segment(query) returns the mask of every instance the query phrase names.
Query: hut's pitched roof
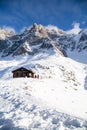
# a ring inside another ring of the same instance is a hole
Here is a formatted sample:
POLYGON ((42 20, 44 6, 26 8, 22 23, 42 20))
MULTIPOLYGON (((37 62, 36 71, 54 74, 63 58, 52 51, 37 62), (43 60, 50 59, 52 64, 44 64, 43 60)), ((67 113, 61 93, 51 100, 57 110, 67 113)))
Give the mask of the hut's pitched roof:
POLYGON ((24 71, 24 70, 30 73, 34 73, 32 70, 24 68, 25 67, 20 67, 20 68, 13 70, 12 73, 16 72, 17 71, 24 71))

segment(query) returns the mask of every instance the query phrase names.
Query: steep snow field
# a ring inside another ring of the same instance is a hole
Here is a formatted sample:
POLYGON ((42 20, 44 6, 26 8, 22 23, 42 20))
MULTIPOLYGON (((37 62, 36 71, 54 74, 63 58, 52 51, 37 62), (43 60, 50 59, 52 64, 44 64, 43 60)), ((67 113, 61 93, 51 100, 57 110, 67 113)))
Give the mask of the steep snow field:
MULTIPOLYGON (((87 73, 87 67, 85 59, 86 59, 86 55, 84 55, 85 57, 81 59, 79 53, 79 57, 75 57, 76 53, 73 53, 73 54, 69 52, 68 54, 71 58, 60 57, 56 54, 48 55, 47 53, 41 54, 41 53, 33 57, 26 56, 14 57, 12 60, 12 57, 2 58, 0 60, 0 130, 5 130, 3 129, 10 130, 64 130, 86 130, 87 128, 87 73), (39 74, 40 78, 39 79, 25 78, 12 78, 12 73, 11 71, 17 68, 21 67, 30 68, 37 74, 39 74), (72 59, 74 58, 75 60, 72 59)), ((82 58, 82 53, 81 56, 82 58)))

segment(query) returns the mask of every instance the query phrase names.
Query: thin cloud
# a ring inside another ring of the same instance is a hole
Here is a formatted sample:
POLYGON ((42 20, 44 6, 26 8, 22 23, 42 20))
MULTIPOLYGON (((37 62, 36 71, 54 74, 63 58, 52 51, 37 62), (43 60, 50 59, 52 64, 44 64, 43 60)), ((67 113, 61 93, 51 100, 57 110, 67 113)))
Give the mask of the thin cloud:
POLYGON ((86 21, 82 21, 82 24, 86 24, 86 21))
POLYGON ((79 28, 80 27, 80 23, 78 22, 73 22, 72 24, 74 28, 79 28))
POLYGON ((66 31, 68 35, 69 34, 78 34, 81 30, 80 25, 81 24, 77 22, 73 22, 72 26, 73 24, 73 28, 70 30, 66 31))
POLYGON ((3 26, 3 29, 9 32, 11 32, 16 33, 15 29, 9 26, 3 26))

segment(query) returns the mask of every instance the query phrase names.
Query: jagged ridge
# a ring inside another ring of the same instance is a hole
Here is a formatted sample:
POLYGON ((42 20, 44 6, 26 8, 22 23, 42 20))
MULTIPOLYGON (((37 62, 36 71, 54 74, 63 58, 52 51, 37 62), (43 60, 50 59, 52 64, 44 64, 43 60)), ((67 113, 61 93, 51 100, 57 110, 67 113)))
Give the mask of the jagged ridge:
POLYGON ((41 25, 33 24, 34 25, 30 28, 26 28, 23 32, 24 33, 19 34, 15 34, 11 32, 6 32, 5 30, 1 29, 0 34, 0 50, 2 53, 2 57, 4 57, 10 55, 15 56, 23 54, 26 54, 33 55, 40 52, 45 52, 43 51, 48 50, 48 54, 50 49, 57 52, 60 55, 67 56, 67 50, 68 48, 72 51, 76 49, 78 51, 87 50, 87 35, 86 31, 82 30, 81 31, 80 33, 76 35, 72 34, 68 34, 65 32, 58 29, 55 30, 55 28, 53 29, 48 28, 41 25))

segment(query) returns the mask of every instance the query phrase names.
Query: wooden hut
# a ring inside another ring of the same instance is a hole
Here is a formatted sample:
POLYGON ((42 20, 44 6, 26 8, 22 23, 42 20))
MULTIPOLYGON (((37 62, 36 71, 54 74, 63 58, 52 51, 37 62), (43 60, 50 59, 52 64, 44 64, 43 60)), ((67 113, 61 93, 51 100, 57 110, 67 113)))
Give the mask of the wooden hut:
POLYGON ((12 71, 13 75, 13 78, 22 77, 29 77, 34 78, 35 76, 34 72, 31 70, 29 70, 23 67, 19 68, 15 70, 12 71))

